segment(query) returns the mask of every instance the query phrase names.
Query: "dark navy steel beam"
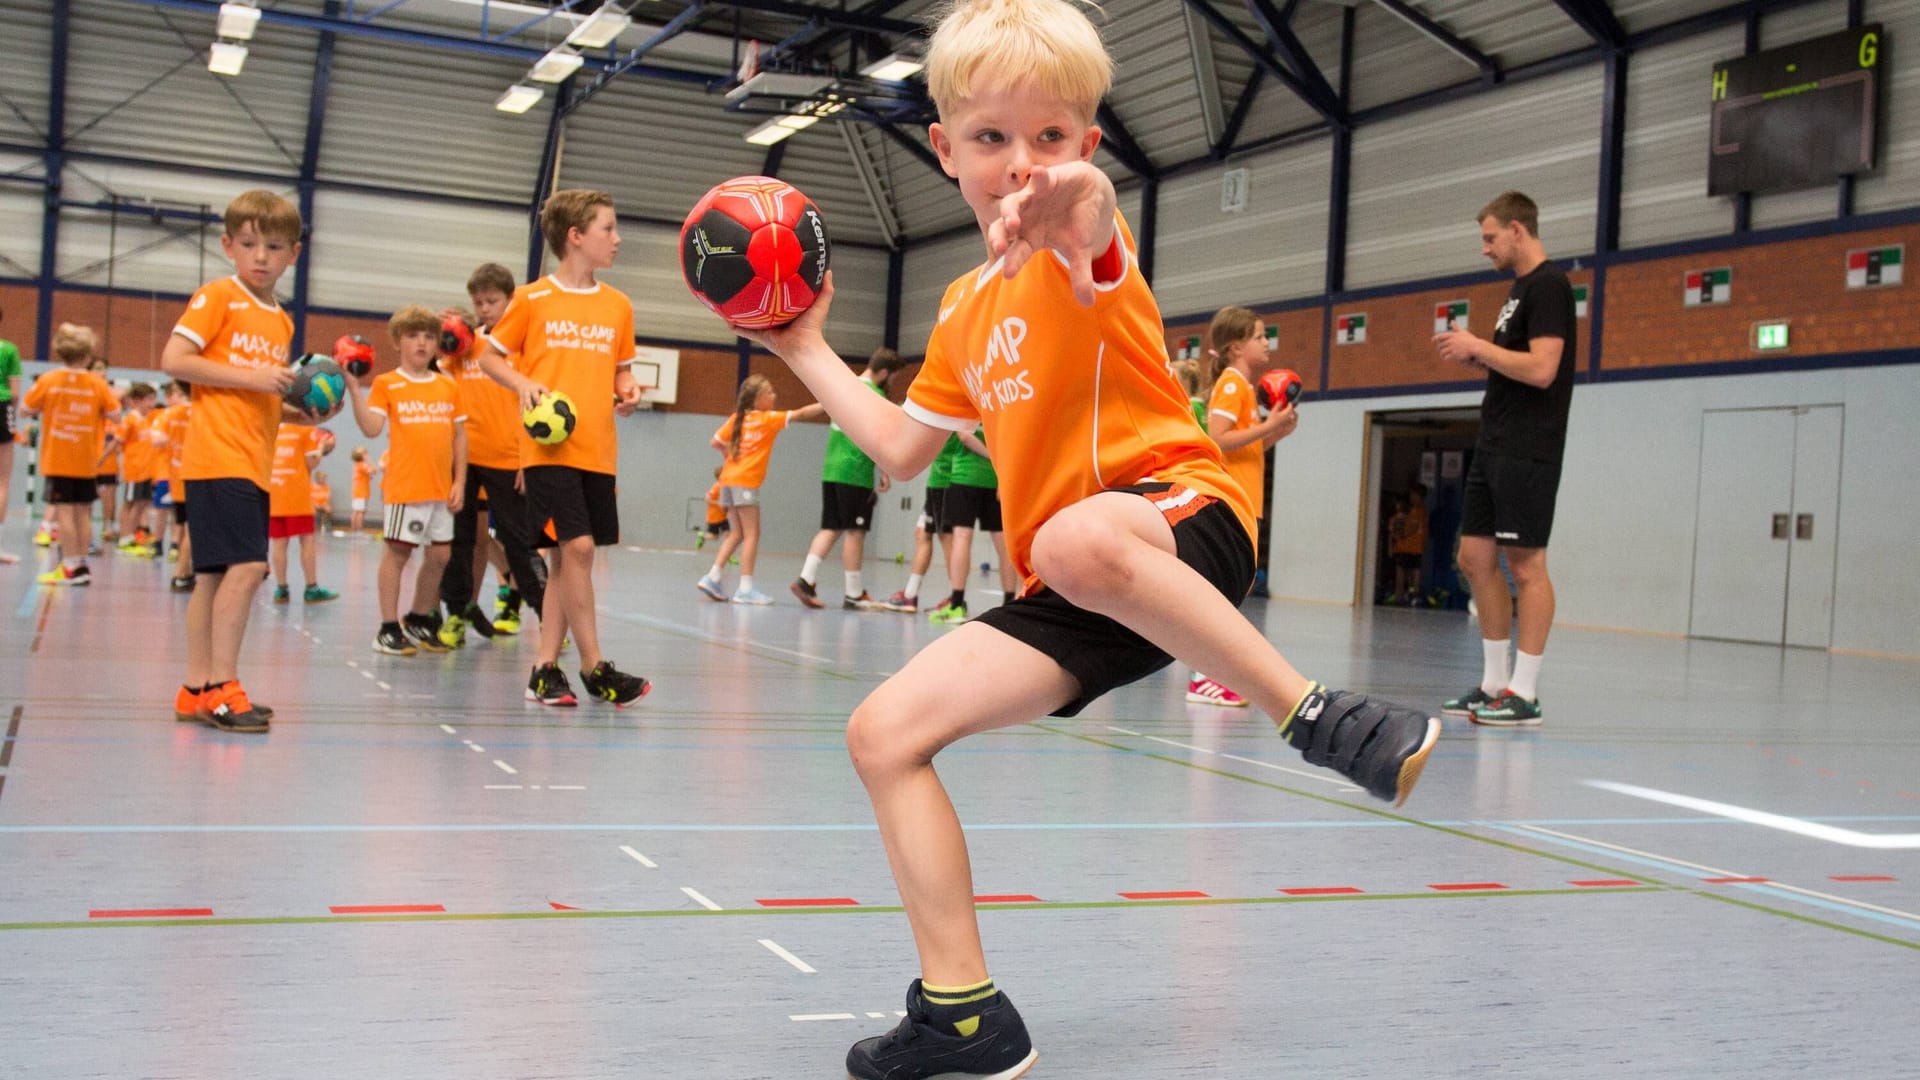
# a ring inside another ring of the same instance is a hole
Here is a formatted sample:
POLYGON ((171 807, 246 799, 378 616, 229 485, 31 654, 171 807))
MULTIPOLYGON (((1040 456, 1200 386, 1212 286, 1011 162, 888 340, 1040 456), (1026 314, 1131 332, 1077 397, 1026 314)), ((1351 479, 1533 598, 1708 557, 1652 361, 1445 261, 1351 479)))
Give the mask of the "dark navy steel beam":
POLYGON ((1374 0, 1374 2, 1410 24, 1418 31, 1479 68, 1484 81, 1497 81, 1500 77, 1499 69, 1492 60, 1469 43, 1403 0, 1374 0))
MULTIPOLYGON (((1852 174, 1840 176, 1837 186, 1837 197, 1836 216, 1843 219, 1852 216, 1854 209, 1855 186, 1856 180, 1852 174)), ((1858 28, 1864 20, 1864 0, 1848 0, 1846 12, 1848 29, 1858 28)))
POLYGON ((1109 103, 1103 100, 1097 108, 1096 121, 1103 134, 1101 145, 1123 163, 1129 170, 1142 179, 1152 179, 1158 176, 1158 171, 1109 103))
POLYGON ((1328 121, 1334 121, 1338 117, 1317 96, 1313 90, 1267 49, 1248 36, 1240 27, 1205 0, 1184 0, 1188 7, 1202 15, 1213 28, 1226 37, 1265 70, 1328 121))
MULTIPOLYGON (((1352 124, 1345 123, 1334 126, 1331 153, 1328 234, 1324 272, 1325 293, 1335 295, 1345 288, 1345 264, 1350 213, 1350 184, 1352 149, 1352 124)), ((1348 8, 1342 14, 1341 60, 1339 93, 1344 114, 1351 99, 1351 77, 1356 19, 1353 9, 1348 8)))
POLYGON ((957 186, 957 180, 947 175, 945 170, 935 153, 915 140, 892 124, 884 122, 877 124, 883 133, 938 174, 957 186))
POLYGON ((1160 185, 1157 177, 1149 177, 1144 180, 1141 198, 1141 208, 1137 234, 1135 238, 1139 265, 1143 279, 1150 285, 1153 279, 1157 241, 1158 198, 1160 185))
POLYGON ((44 149, 45 201, 43 212, 41 257, 34 354, 36 358, 49 358, 53 323, 53 304, 57 262, 58 227, 61 201, 69 45, 70 5, 63 0, 54 2, 49 65, 49 91, 47 145, 44 149))
POLYGON ((900 347, 899 339, 904 282, 906 249, 902 248, 889 249, 886 291, 886 304, 883 331, 883 344, 898 351, 900 347))
POLYGON ((1219 139, 1211 148, 1210 155, 1214 160, 1222 160, 1232 152, 1239 133, 1262 84, 1267 76, 1265 68, 1255 66, 1229 117, 1219 139))
POLYGON ((611 81, 637 66, 641 58, 655 48, 694 27, 706 12, 702 0, 692 0, 687 7, 652 35, 614 63, 600 71, 585 86, 578 90, 564 110, 567 115, 581 107, 611 81))
POLYGON ((1618 248, 1619 240, 1627 109, 1629 53, 1617 50, 1607 56, 1602 106, 1602 122, 1599 181, 1594 250, 1600 253, 1610 253, 1618 248))
POLYGON ((1627 34, 1624 27, 1603 0, 1555 0, 1556 5, 1597 44, 1614 49, 1624 48, 1627 43, 1627 34))
POLYGON ((553 189, 556 179, 561 143, 564 137, 566 102, 573 81, 570 77, 557 88, 554 103, 544 141, 542 155, 529 207, 529 231, 528 269, 525 280, 530 282, 540 277, 544 259, 543 251, 545 243, 541 222, 541 211, 546 199, 553 189))
MULTIPOLYGON (((310 91, 309 108, 303 149, 298 192, 299 210, 305 232, 304 241, 297 259, 294 287, 291 303, 294 328, 292 351, 295 356, 305 352, 305 324, 310 294, 314 228, 315 183, 329 96, 336 34, 328 30, 319 35, 310 91)), ((323 11, 327 17, 338 17, 340 10, 340 0, 326 0, 323 11)))
POLYGON ((783 161, 788 140, 782 140, 769 146, 763 160, 761 175, 769 177, 776 177, 783 161))
MULTIPOLYGON (((1738 235, 1751 231, 1752 193, 1743 191, 1733 195, 1733 232, 1738 235)), ((1757 5, 1750 5, 1746 10, 1744 52, 1749 57, 1760 50, 1761 13, 1757 5)))
POLYGON ((1340 97, 1324 76, 1304 45, 1290 28, 1291 4, 1286 14, 1276 10, 1270 0, 1246 0, 1248 10, 1266 33, 1270 40, 1323 107, 1320 111, 1335 116, 1344 116, 1345 109, 1340 97))
POLYGON ((905 37, 923 34, 926 30, 922 24, 854 11, 815 7, 786 0, 717 0, 715 5, 784 16, 811 23, 819 23, 832 28, 905 37))

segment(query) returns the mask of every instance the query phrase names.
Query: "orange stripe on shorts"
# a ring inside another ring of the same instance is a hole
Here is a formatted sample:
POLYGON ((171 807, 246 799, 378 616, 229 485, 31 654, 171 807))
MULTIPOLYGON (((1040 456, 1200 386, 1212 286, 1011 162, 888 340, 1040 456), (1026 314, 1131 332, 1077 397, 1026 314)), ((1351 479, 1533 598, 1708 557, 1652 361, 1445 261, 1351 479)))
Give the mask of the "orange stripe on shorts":
POLYGON ((1200 512, 1217 500, 1196 490, 1173 483, 1166 492, 1148 497, 1153 506, 1160 511, 1170 527, 1177 526, 1200 512))

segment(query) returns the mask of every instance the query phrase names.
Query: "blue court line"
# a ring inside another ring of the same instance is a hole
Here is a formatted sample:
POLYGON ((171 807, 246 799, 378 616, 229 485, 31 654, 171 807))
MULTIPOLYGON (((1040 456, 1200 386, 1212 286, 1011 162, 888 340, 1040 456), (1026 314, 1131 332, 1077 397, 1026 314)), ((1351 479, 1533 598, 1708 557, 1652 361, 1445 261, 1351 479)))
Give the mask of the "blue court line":
MULTIPOLYGON (((501 823, 493 824, 302 824, 200 825, 138 824, 118 825, 0 825, 0 834, 306 833, 555 832, 708 833, 802 833, 877 832, 877 825, 868 823, 811 824, 562 823, 501 823)), ((1733 825, 1742 823, 1702 818, 1616 818, 1608 819, 1542 819, 1520 822, 1496 822, 1483 819, 1415 823, 1383 819, 1306 821, 969 823, 969 831, 1171 831, 1370 828, 1412 828, 1422 823, 1455 828, 1491 827, 1514 831, 1522 824, 1550 826, 1733 825)), ((1873 817, 1850 816, 1807 819, 1828 822, 1892 822, 1920 820, 1914 816, 1873 817)), ((1610 849, 1590 848, 1592 852, 1613 854, 1610 849)), ((1619 859, 1634 858, 1620 853, 1619 859)))
MULTIPOLYGON (((25 590, 15 613, 17 619, 26 620, 31 619, 36 605, 47 594, 45 590, 37 587, 25 590)), ((21 565, 26 564, 24 559, 21 565)))
MULTIPOLYGON (((1617 861, 1626 861, 1702 880, 1719 875, 1662 859, 1642 856, 1522 829, 1510 825, 1487 822, 1494 828, 1538 841, 1548 842, 1602 856, 1617 861)), ((1920 921, 1823 899, 1761 883, 1731 882, 1726 884, 1765 895, 1772 899, 1789 901, 1901 927, 1909 930, 1920 929, 1920 921)))

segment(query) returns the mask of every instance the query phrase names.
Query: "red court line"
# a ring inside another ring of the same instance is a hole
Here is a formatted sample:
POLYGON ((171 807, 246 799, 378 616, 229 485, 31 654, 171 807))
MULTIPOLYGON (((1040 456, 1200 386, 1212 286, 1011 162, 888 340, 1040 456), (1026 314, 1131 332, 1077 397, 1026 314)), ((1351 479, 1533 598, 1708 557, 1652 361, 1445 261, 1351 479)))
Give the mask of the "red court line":
POLYGON ((329 907, 330 913, 338 915, 409 914, 444 913, 445 907, 436 903, 423 905, 338 905, 329 907))
POLYGON ((1043 902, 1039 897, 1026 894, 1005 894, 1001 895, 981 895, 975 897, 975 903, 980 904, 1013 903, 1032 903, 1043 902))
POLYGON ((763 907, 774 908, 805 907, 859 906, 859 901, 845 897, 830 897, 828 898, 791 898, 757 899, 756 903, 763 907))
POLYGON ((144 909, 90 910, 89 918, 100 919, 125 918, 156 918, 201 917, 214 915, 211 908, 178 908, 174 909, 144 909))
POLYGON ((1281 888, 1278 892, 1291 896, 1310 896, 1362 894, 1364 890, 1354 887, 1316 887, 1312 888, 1281 888))
POLYGON ((562 904, 555 902, 549 901, 550 906, 553 910, 560 911, 577 911, 582 909, 562 904))
POLYGON ((1838 882, 1893 882, 1898 880, 1892 876, 1880 875, 1831 875, 1830 880, 1838 882))
POLYGON ((1636 886, 1642 884, 1638 881, 1629 879, 1600 879, 1596 880, 1585 880, 1571 881, 1570 884, 1579 887, 1609 887, 1636 886))
POLYGON ((1508 888, 1505 884, 1494 882, 1479 882, 1475 883, 1457 883, 1429 884, 1428 888, 1438 891, 1484 891, 1503 890, 1508 888))
POLYGON ((1720 884, 1725 883, 1769 883, 1770 879, 1763 877, 1746 877, 1735 876, 1731 877, 1716 877, 1701 879, 1706 883, 1720 884))
POLYGON ((1158 891, 1156 892, 1122 892, 1117 895, 1125 899, 1136 900, 1193 899, 1210 898, 1209 894, 1199 891, 1158 891))

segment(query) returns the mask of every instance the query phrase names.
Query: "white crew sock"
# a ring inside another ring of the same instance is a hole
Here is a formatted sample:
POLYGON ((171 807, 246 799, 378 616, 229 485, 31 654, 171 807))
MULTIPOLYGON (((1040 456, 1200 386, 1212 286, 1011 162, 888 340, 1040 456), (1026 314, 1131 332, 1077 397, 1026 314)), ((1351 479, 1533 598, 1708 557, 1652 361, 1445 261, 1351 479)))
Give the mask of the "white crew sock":
POLYGON ((800 579, 809 585, 816 585, 818 580, 818 571, 823 561, 820 556, 809 553, 805 558, 800 575, 800 579))
POLYGON ((718 562, 709 569, 705 579, 717 584, 723 580, 723 568, 718 562))
POLYGON ((903 590, 904 595, 910 599, 917 599, 919 589, 923 579, 923 574, 911 574, 903 590))
POLYGON ((1495 696, 1509 687, 1510 672, 1508 665, 1508 650, 1511 640, 1505 639, 1496 641, 1483 639, 1483 675, 1480 685, 1481 690, 1490 696, 1495 696))
POLYGON ((739 581, 737 592, 741 594, 748 594, 754 591, 754 582, 752 577, 743 575, 739 581))
POLYGON ((1538 696, 1537 687, 1543 656, 1527 654, 1523 651, 1516 651, 1513 673, 1507 688, 1512 690, 1514 694, 1529 701, 1536 701, 1538 696))
POLYGON ((845 596, 852 598, 856 598, 864 594, 863 571, 843 571, 845 583, 845 596))

